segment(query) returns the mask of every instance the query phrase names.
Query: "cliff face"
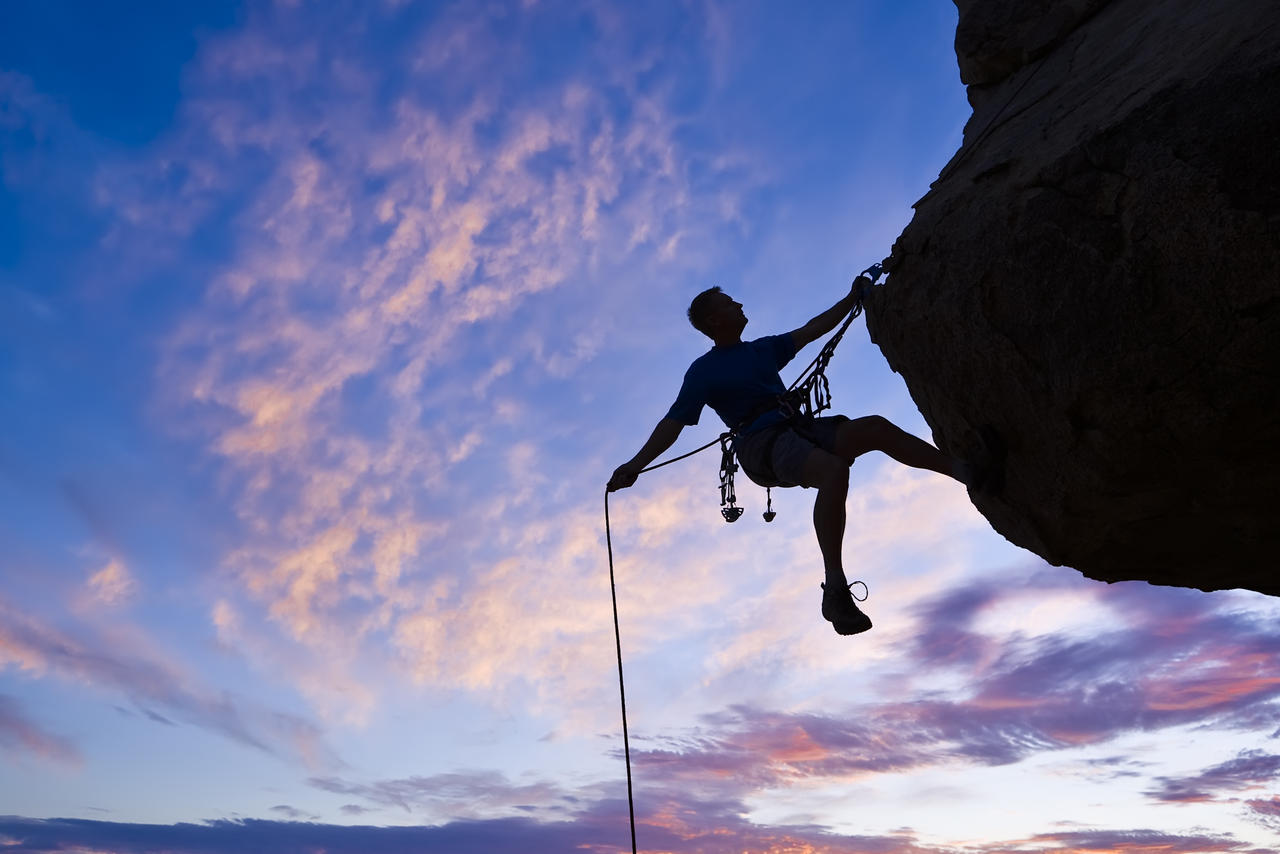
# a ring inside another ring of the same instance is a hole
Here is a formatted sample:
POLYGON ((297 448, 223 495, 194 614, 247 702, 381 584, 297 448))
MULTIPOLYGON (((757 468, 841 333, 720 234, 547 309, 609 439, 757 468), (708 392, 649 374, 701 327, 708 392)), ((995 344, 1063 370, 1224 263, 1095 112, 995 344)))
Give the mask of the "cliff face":
POLYGON ((959 0, 956 48, 973 111, 960 149, 927 194, 893 249, 889 279, 867 304, 868 329, 893 368, 901 374, 943 449, 967 454, 978 426, 989 422, 1009 444, 1007 482, 1003 495, 977 504, 998 532, 1049 561, 1106 581, 1133 579, 1205 589, 1242 587, 1280 596, 1280 8, 1271 0, 959 0))

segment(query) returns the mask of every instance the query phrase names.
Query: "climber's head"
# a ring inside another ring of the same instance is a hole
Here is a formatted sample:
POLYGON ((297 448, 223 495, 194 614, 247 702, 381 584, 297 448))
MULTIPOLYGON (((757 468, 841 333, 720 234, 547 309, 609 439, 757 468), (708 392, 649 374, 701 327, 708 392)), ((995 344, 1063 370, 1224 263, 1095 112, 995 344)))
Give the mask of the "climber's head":
POLYGON ((717 286, 708 289, 698 294, 692 301, 688 310, 688 316, 691 323, 696 329, 718 343, 738 339, 747 322, 741 303, 734 300, 717 286))

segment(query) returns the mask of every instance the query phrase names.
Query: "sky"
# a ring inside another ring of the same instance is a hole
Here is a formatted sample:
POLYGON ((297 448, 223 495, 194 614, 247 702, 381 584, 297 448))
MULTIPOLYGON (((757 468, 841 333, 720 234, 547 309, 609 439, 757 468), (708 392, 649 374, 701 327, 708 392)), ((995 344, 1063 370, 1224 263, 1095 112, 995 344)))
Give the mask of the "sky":
MULTIPOLYGON (((683 319, 692 295, 717 284, 746 305, 748 337, 790 331, 841 298, 856 272, 883 258, 959 142, 969 111, 951 49, 957 13, 949 2, 594 2, 40 2, 7 2, 0 40, 0 843, 7 852, 619 852, 630 848, 603 511, 604 482, 635 452, 674 399, 685 367, 709 346, 683 319)), ((822 567, 809 522, 812 491, 778 490, 767 526, 763 492, 740 478, 741 521, 721 521, 714 451, 648 474, 610 499, 640 851, 952 854, 1259 852, 1280 849, 1280 605, 1263 595, 1096 583, 1008 544, 990 528, 955 482, 870 454, 852 467, 845 568, 868 585, 872 632, 839 638, 820 617, 822 567)), ((877 413, 926 438, 929 428, 857 319, 829 368, 836 409, 853 416, 877 413)), ((712 441, 721 427, 708 410, 671 453, 712 441)))

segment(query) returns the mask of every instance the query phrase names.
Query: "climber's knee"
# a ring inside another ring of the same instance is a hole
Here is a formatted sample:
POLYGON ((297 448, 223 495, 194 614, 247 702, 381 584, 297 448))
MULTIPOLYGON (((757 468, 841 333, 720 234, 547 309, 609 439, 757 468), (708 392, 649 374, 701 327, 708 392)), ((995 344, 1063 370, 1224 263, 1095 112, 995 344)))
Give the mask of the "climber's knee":
POLYGON ((878 415, 870 415, 848 420, 841 425, 837 438, 836 452, 842 457, 850 462, 857 457, 869 451, 883 449, 888 438, 896 428, 888 419, 878 415))
POLYGON ((808 488, 847 490, 849 481, 849 462, 834 454, 816 447, 809 454, 804 463, 804 479, 801 485, 808 488))

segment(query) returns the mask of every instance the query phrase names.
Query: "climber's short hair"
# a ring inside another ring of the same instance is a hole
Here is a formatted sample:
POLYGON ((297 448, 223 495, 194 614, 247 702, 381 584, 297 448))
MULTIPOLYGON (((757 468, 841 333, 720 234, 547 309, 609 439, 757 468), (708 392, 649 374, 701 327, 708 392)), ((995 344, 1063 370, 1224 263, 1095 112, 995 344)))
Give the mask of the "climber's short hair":
POLYGON ((708 324, 710 319, 709 314, 711 307, 711 297, 722 290, 720 286, 713 286, 696 295, 688 308, 688 319, 695 329, 711 338, 708 324))

